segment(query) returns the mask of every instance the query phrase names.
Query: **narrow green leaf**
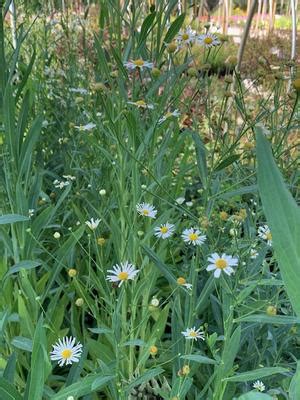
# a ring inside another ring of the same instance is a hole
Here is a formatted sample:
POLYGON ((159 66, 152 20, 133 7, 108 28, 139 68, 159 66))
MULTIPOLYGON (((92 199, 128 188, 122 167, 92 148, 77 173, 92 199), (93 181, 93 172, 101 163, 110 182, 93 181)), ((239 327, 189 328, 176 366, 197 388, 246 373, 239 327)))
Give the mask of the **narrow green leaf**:
POLYGON ((192 355, 185 355, 180 357, 180 358, 192 361, 194 361, 201 364, 218 364, 216 363, 218 362, 213 359, 209 358, 205 356, 194 354, 192 355))
POLYGON ((299 295, 300 279, 300 211, 295 201, 286 186, 273 158, 270 145, 264 134, 264 128, 258 125, 255 129, 256 133, 258 166, 257 170, 259 191, 267 221, 272 233, 273 244, 283 280, 289 297, 296 314, 300 317, 300 299, 299 295))
POLYGON ((35 268, 41 265, 43 263, 40 261, 36 261, 24 260, 16 264, 10 268, 9 269, 6 275, 6 277, 20 271, 20 270, 24 269, 26 270, 35 268))
POLYGON ((155 11, 146 17, 142 24, 138 42, 138 53, 144 44, 151 29, 151 27, 155 19, 156 15, 155 11))
POLYGON ((130 392, 133 388, 149 381, 156 376, 160 374, 165 371, 160 367, 158 367, 153 369, 152 369, 145 372, 135 379, 125 388, 126 392, 130 392))
POLYGON ((9 382, 13 384, 14 383, 14 379, 16 367, 16 354, 15 352, 11 354, 8 360, 5 368, 3 374, 3 378, 7 380, 9 382))
POLYGON ((207 178, 208 174, 207 170, 206 151, 205 145, 204 144, 199 134, 186 130, 185 132, 189 133, 190 132, 194 141, 195 145, 197 164, 198 169, 201 181, 203 186, 206 187, 207 183, 207 178))
POLYGON ((261 323, 278 324, 282 325, 295 324, 299 324, 300 322, 300 318, 298 317, 288 316, 284 316, 280 315, 272 316, 265 314, 254 314, 246 316, 235 319, 235 322, 252 322, 261 323))
POLYGON ((168 268, 157 256, 152 250, 152 249, 147 246, 143 245, 142 246, 143 249, 147 255, 154 263, 165 277, 169 282, 171 284, 176 284, 177 282, 175 276, 170 272, 168 268))
POLYGON ((22 400, 22 396, 20 395, 12 384, 5 379, 4 378, 0 378, 0 399, 3 400, 22 400))
POLYGON ((87 376, 79 381, 67 387, 62 389, 59 393, 53 396, 51 400, 66 400, 68 396, 76 396, 76 398, 89 394, 104 387, 109 382, 114 379, 114 376, 101 376, 94 374, 96 375, 87 376))
POLYGON ((299 400, 300 398, 300 361, 298 361, 297 364, 297 368, 296 372, 293 377, 290 384, 289 389, 289 399, 292 400, 299 400))
POLYGON ((232 164, 240 158, 240 155, 236 154, 232 154, 234 155, 231 155, 224 160, 219 163, 215 168, 214 170, 217 172, 222 170, 226 168, 227 167, 232 164))
POLYGON ((267 368, 262 368, 251 371, 244 372, 224 379, 223 380, 230 382, 244 382, 253 381, 259 379, 276 374, 282 374, 287 373, 290 371, 288 369, 279 367, 265 367, 267 368))
POLYGON ((43 395, 44 384, 52 368, 48 356, 47 351, 45 331, 43 325, 43 320, 42 315, 37 324, 35 331, 33 342, 33 347, 32 352, 30 373, 30 377, 27 382, 28 386, 26 392, 28 395, 26 400, 38 400, 42 399, 43 395))
POLYGON ((271 400, 275 399, 273 397, 263 393, 259 393, 255 391, 251 391, 239 397, 237 400, 271 400))
POLYGON ((30 352, 32 352, 32 340, 28 338, 20 336, 17 336, 12 339, 11 344, 15 347, 19 349, 24 350, 30 352))
POLYGON ((185 18, 185 14, 184 13, 180 15, 176 18, 176 19, 171 25, 164 39, 164 43, 170 43, 179 31, 181 28, 183 24, 185 18))
POLYGON ((15 214, 8 214, 0 216, 0 225, 9 224, 19 222, 29 221, 29 217, 21 215, 15 214))

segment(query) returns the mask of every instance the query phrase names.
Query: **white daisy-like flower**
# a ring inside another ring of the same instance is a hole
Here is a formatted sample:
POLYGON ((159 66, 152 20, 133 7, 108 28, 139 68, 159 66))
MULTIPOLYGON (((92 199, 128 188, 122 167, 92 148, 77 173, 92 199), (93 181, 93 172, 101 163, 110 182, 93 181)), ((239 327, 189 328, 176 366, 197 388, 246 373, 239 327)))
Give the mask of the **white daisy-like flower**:
POLYGON ((250 249, 250 258, 252 259, 256 259, 259 254, 257 250, 253 247, 250 249))
POLYGON ((232 266, 237 266, 238 264, 238 259, 224 253, 220 257, 217 253, 213 253, 207 258, 210 263, 206 269, 208 271, 213 271, 214 269, 214 276, 215 278, 219 278, 222 271, 222 270, 228 275, 230 275, 234 273, 234 268, 233 270, 232 266))
POLYGON ((154 235, 157 237, 164 239, 168 238, 173 235, 175 229, 175 225, 174 224, 170 224, 167 222, 168 223, 164 224, 159 227, 155 227, 154 230, 155 231, 154 235))
POLYGON ((206 239, 206 236, 201 234, 200 230, 199 230, 195 228, 190 228, 184 230, 181 236, 184 241, 185 242, 189 244, 198 245, 202 245, 206 239))
POLYGON ((35 211, 35 209, 29 209, 28 212, 28 217, 30 218, 34 215, 35 211))
POLYGON ((180 114, 178 110, 177 109, 171 112, 168 112, 162 117, 158 120, 158 124, 162 124, 164 122, 168 119, 174 117, 176 118, 180 116, 180 114))
POLYGON ((197 329, 194 327, 192 328, 187 328, 186 331, 184 331, 180 332, 184 335, 187 340, 195 340, 199 339, 204 340, 205 338, 203 330, 199 329, 197 329))
POLYGON ((178 34, 176 38, 177 42, 181 48, 184 44, 185 45, 189 44, 195 41, 196 36, 196 32, 193 30, 192 30, 190 26, 185 30, 181 30, 178 34))
POLYGON ((152 104, 148 104, 143 100, 139 100, 135 102, 129 101, 127 103, 135 106, 139 108, 148 109, 154 109, 154 105, 152 104))
POLYGON ((272 235, 270 230, 268 226, 269 225, 264 225, 258 228, 258 236, 262 239, 266 241, 269 246, 273 245, 272 244, 272 235))
POLYGON ((186 279, 184 277, 180 277, 177 279, 177 283, 178 285, 186 287, 189 290, 193 289, 192 288, 192 284, 186 282, 186 279))
POLYGON ((124 66, 130 70, 134 70, 138 68, 138 69, 142 70, 145 68, 147 68, 152 69, 154 65, 153 63, 146 61, 145 61, 142 59, 137 59, 135 60, 124 62, 124 66))
POLYGON ((135 266, 127 261, 120 265, 116 264, 116 265, 112 267, 114 269, 106 271, 112 274, 108 275, 106 279, 111 282, 119 282, 119 287, 121 286, 123 282, 129 280, 133 280, 137 274, 138 274, 139 270, 135 269, 135 266))
POLYGON ((220 45, 220 41, 217 36, 211 33, 208 33, 200 35, 197 38, 197 42, 207 48, 209 48, 220 45))
POLYGON ((82 352, 82 345, 78 342, 75 346, 76 338, 70 337, 64 337, 63 339, 59 339, 57 343, 52 346, 54 348, 50 354, 50 359, 54 361, 58 361, 59 366, 71 364, 74 362, 79 362, 80 357, 82 352))
POLYGON ((86 95, 88 92, 88 90, 83 88, 70 88, 69 91, 74 93, 78 93, 82 95, 86 95))
POLYGON ((63 178, 67 179, 68 181, 72 181, 76 180, 76 177, 71 175, 63 175, 63 178))
POLYGON ((153 205, 146 203, 141 203, 136 205, 137 212, 141 215, 147 217, 155 219, 156 217, 157 211, 154 207, 153 205))
POLYGON ((57 188, 62 189, 70 184, 70 182, 68 181, 60 181, 56 179, 56 180, 53 181, 54 187, 57 188))
POLYGON ((185 202, 185 198, 183 197, 178 197, 175 201, 177 204, 181 205, 185 202))
POLYGON ((89 131, 95 128, 96 126, 97 125, 93 123, 89 123, 85 125, 78 125, 80 126, 75 125, 74 127, 79 130, 82 131, 89 131))
POLYGON ((91 218, 90 221, 86 221, 85 223, 91 230, 95 230, 98 226, 101 220, 99 219, 94 220, 94 218, 91 218))
POLYGON ((261 392, 265 391, 265 386, 263 382, 258 380, 253 383, 253 388, 261 392))

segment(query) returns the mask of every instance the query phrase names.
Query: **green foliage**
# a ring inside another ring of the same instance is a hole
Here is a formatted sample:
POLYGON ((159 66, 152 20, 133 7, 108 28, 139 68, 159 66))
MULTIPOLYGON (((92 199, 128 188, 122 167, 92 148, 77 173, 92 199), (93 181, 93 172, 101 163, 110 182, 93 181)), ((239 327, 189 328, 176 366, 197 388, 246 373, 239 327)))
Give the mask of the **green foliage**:
POLYGON ((282 276, 293 307, 297 315, 300 316, 300 301, 298 293, 298 289, 300 284, 300 252, 299 248, 300 232, 300 210, 285 185, 282 177, 275 163, 269 146, 267 140, 264 136, 264 130, 260 127, 256 128, 257 134, 258 181, 260 193, 265 214, 271 229, 274 245, 282 276))
MULTIPOLYGON (((46 4, 17 3, 17 46, 12 46, 9 17, 0 12, 0 115, 1 184, 0 247, 0 400, 65 400, 71 395, 77 400, 159 398, 195 400, 270 399, 272 395, 298 398, 299 316, 293 316, 293 309, 298 313, 296 261, 299 257, 296 242, 298 212, 277 171, 269 147, 260 131, 267 132, 278 164, 294 197, 298 195, 296 165, 297 160, 295 131, 298 123, 297 95, 289 91, 288 80, 278 77, 263 81, 259 75, 249 84, 255 68, 247 75, 237 76, 227 58, 236 53, 235 45, 221 37, 220 45, 209 47, 180 39, 190 23, 189 8, 179 16, 177 1, 158 0, 150 9, 148 2, 102 1, 89 5, 81 12, 65 1, 65 12, 54 1, 46 4), (79 358, 61 367, 50 355, 57 341, 67 336, 82 344, 79 358), (223 258, 225 254, 238 259, 234 274, 215 265, 222 275, 218 278, 207 268, 214 253, 223 258), (113 282, 109 277, 114 266, 127 261, 138 269, 136 276, 117 275, 121 281, 113 282), (205 238, 200 246, 183 240, 183 231, 197 228, 205 238), (148 218, 136 209, 140 203, 149 203, 158 211, 154 218, 148 218), (257 231, 267 223, 271 226, 274 246, 257 231), (167 238, 159 237, 166 223, 174 224, 174 234, 167 238), (150 63, 149 67, 130 69, 124 64, 130 60, 138 64, 143 60, 150 63), (263 379, 266 394, 251 389, 256 379, 263 379), (188 329, 196 332, 199 339, 185 338, 188 329), (255 130, 257 134, 257 154, 254 149, 255 130), (100 224, 91 225, 92 219, 100 224)), ((285 77, 291 70, 282 62, 279 73, 285 77)), ((209 30, 198 23, 197 35, 209 30)))

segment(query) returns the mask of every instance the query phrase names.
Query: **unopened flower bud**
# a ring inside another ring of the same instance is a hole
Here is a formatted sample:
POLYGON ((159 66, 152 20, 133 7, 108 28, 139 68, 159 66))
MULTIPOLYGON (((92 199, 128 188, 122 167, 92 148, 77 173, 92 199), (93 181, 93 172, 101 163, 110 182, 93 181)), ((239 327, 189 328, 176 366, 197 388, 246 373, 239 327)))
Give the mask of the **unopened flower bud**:
POLYGON ((75 302, 76 306, 81 307, 83 306, 84 302, 84 301, 82 298, 78 298, 75 302))

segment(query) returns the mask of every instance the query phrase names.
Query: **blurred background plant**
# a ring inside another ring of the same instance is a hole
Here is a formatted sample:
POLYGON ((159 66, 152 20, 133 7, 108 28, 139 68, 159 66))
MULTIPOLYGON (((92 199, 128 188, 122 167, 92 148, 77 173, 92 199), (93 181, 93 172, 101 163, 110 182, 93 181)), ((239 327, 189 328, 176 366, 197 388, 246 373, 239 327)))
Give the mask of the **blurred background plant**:
MULTIPOLYGON (((203 3, 193 6, 188 2, 172 1, 24 2, 1 2, 0 41, 1 87, 0 133, 1 137, 1 317, 0 392, 3 399, 96 399, 230 399, 248 392, 258 400, 263 399, 252 383, 263 378, 269 398, 288 399, 295 385, 292 380, 299 358, 299 317, 295 316, 285 290, 273 248, 258 236, 257 230, 266 224, 257 186, 254 127, 261 126, 272 145, 274 156, 293 196, 298 199, 299 121, 299 68, 296 59, 290 60, 290 31, 266 36, 270 26, 255 25, 247 44, 241 71, 236 72, 238 42, 229 30, 229 12, 235 5, 203 3), (75 337, 84 345, 80 362, 63 368, 50 363, 49 356, 53 344, 66 335, 75 337), (235 275, 216 279, 206 271, 208 255, 215 252, 239 256, 239 265, 235 275), (127 260, 139 269, 138 278, 119 287, 107 281, 107 270, 127 260), (180 236, 185 228, 198 227, 207 238, 203 246, 186 245, 180 236), (154 236, 154 228, 168 222, 175 225, 176 235, 165 240, 154 236), (136 205, 144 202, 153 203, 158 213, 155 221, 137 214, 136 205), (188 32, 191 36, 212 34, 217 45, 210 47, 182 38, 188 32), (181 332, 194 327, 203 329, 205 340, 192 342, 185 339, 181 332), (136 67, 144 61, 151 63, 149 69, 136 67), (135 61, 131 71, 124 62, 135 61), (224 22, 222 14, 226 8, 228 20, 224 22)), ((279 11, 289 16, 289 8, 284 1, 279 11)), ((242 15, 248 4, 238 4, 242 15)))

